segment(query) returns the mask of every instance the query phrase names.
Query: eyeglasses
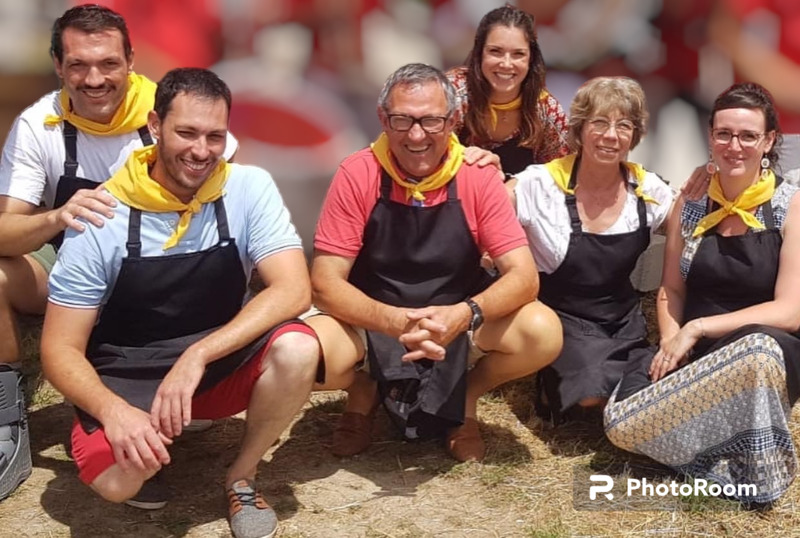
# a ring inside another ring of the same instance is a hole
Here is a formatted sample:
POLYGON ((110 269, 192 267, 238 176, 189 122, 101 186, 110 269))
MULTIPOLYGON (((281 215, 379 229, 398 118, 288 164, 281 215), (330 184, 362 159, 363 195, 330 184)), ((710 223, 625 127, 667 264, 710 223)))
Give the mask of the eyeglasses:
POLYGON ((418 118, 403 114, 387 114, 388 122, 391 129, 400 132, 406 132, 412 129, 415 124, 419 124, 423 131, 430 134, 436 134, 441 132, 445 129, 446 122, 449 116, 426 116, 418 118))
POLYGON ((595 118, 588 121, 588 123, 592 131, 597 134, 605 134, 613 125, 616 132, 619 136, 627 137, 632 135, 636 127, 632 121, 626 119, 618 120, 614 122, 604 118, 595 118))
POLYGON ((752 131, 742 131, 738 133, 734 133, 726 129, 716 129, 712 131, 712 137, 715 142, 721 144, 730 144, 734 138, 738 138, 739 144, 743 147, 753 147, 757 145, 765 133, 760 133, 752 131))

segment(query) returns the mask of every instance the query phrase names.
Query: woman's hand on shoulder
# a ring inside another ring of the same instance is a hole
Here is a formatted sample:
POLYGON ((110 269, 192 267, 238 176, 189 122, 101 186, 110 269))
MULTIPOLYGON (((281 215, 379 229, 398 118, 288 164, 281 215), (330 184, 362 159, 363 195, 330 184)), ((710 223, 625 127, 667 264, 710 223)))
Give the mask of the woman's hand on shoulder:
POLYGON ((469 165, 475 164, 479 167, 493 166, 502 172, 502 168, 499 156, 491 151, 475 146, 470 146, 465 148, 464 155, 464 162, 469 165))
POLYGON ((711 177, 706 169, 706 165, 702 165, 695 169, 685 183, 681 186, 680 193, 683 198, 687 200, 694 201, 699 201, 707 191, 709 186, 711 177))

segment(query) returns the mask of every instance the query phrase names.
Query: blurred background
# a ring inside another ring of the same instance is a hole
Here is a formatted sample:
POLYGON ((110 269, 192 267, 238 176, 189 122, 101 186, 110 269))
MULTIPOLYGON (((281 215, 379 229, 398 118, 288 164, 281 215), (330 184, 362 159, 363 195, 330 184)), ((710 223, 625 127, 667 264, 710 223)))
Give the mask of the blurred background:
MULTIPOLYGON (((173 66, 210 67, 222 76, 235 94, 230 126, 242 145, 236 160, 265 167, 277 180, 307 248, 311 245, 313 229, 326 187, 339 161, 364 146, 380 132, 374 105, 383 81, 396 68, 408 62, 423 62, 446 68, 463 63, 471 47, 476 25, 486 12, 505 3, 498 0, 112 0, 99 2, 121 13, 128 23, 135 52, 135 70, 157 80, 173 66)), ((789 135, 782 158, 784 174, 797 179, 800 116, 800 3, 796 0, 518 0, 512 3, 536 16, 539 40, 548 69, 548 87, 566 110, 579 84, 596 75, 626 75, 640 80, 648 97, 651 117, 649 133, 632 157, 677 187, 707 158, 706 128, 712 99, 735 80, 752 80, 767 86, 780 106, 782 127, 789 135)), ((80 3, 63 0, 0 0, 0 135, 3 141, 15 115, 42 95, 58 86, 48 53, 51 23, 67 8, 80 3)))

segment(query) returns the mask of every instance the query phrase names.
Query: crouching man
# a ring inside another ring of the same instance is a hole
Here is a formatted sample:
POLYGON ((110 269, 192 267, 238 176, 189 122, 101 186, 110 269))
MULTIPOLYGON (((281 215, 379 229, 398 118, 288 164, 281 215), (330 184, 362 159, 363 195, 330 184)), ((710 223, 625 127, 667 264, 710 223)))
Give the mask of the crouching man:
POLYGON ((176 69, 159 82, 148 126, 157 144, 134 151, 122 168, 105 185, 118 204, 114 218, 77 234, 69 229, 49 281, 50 293, 42 337, 42 364, 47 379, 79 409, 72 433, 73 454, 81 480, 107 500, 153 509, 167 502, 155 488, 143 488, 170 459, 168 447, 192 418, 218 419, 247 410, 246 432, 237 456, 225 478, 233 534, 237 537, 274 536, 277 523, 275 514, 255 489, 256 465, 306 401, 317 370, 319 347, 311 329, 293 319, 310 305, 310 287, 301 243, 270 174, 258 168, 227 163, 223 158, 232 95, 226 85, 214 74, 204 69, 176 69), (243 306, 249 275, 254 266, 267 287, 243 306))

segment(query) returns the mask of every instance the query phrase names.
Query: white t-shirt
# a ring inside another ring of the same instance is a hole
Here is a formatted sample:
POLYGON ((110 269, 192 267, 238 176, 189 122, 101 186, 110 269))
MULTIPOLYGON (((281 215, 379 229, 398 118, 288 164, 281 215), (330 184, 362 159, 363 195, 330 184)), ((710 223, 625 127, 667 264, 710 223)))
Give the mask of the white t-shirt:
MULTIPOLYGON (((0 195, 6 195, 38 206, 43 203, 48 209, 53 207, 58 179, 64 173, 65 149, 63 134, 63 123, 53 126, 46 126, 43 121, 48 114, 60 115, 62 111, 59 98, 59 90, 45 95, 21 113, 15 121, 8 135, 0 159, 0 195)), ((93 136, 78 130, 77 139, 77 176, 99 182, 107 180, 122 166, 131 151, 143 146, 138 131, 116 136, 93 136)), ((237 149, 239 143, 229 134, 224 158, 229 159, 237 149)))
MULTIPOLYGON (((571 224, 565 200, 566 196, 544 165, 532 165, 516 175, 518 182, 515 188, 518 217, 527 235, 530 247, 539 270, 549 275, 558 268, 566 256, 571 234, 571 224)), ((653 234, 660 228, 668 214, 675 194, 667 184, 652 172, 646 172, 643 184, 643 193, 658 201, 658 204, 645 203, 647 220, 653 234)), ((639 229, 639 220, 637 206, 637 198, 632 187, 629 186, 624 206, 617 221, 601 234, 606 235, 625 233, 639 229)))

